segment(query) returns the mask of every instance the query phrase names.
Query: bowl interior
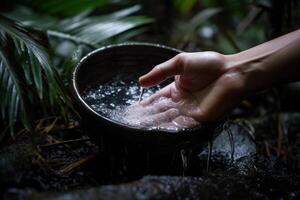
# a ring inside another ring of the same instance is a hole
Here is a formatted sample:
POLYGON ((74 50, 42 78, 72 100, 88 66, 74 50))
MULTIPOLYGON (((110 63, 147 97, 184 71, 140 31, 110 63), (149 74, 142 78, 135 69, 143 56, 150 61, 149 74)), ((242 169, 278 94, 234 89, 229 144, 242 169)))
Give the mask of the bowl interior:
MULTIPOLYGON (((102 49, 94 51, 85 57, 79 65, 75 73, 75 80, 76 86, 80 95, 83 95, 84 90, 88 88, 97 85, 105 84, 116 79, 122 80, 126 82, 131 81, 137 81, 138 77, 150 71, 154 66, 167 60, 179 53, 179 51, 177 50, 161 46, 150 45, 142 44, 129 44, 127 45, 118 45, 106 47, 102 49)), ((164 82, 163 85, 167 85, 164 82)))
MULTIPOLYGON (((103 48, 95 51, 86 56, 77 67, 74 73, 75 77, 75 86, 80 96, 83 97, 86 90, 98 86, 105 85, 112 82, 121 81, 126 84, 134 82, 137 85, 138 78, 142 75, 148 72, 155 66, 171 58, 181 51, 174 49, 158 45, 146 44, 127 44, 125 45, 115 45, 103 48)), ((97 112, 96 115, 109 121, 122 126, 122 125, 131 128, 138 128, 136 127, 132 127, 107 118, 104 113, 97 112)), ((121 105, 122 103, 123 95, 116 95, 113 100, 115 104, 117 100, 121 105)), ((173 80, 171 79, 160 84, 160 88, 170 83, 173 80)), ((86 102, 85 106, 89 106, 89 109, 92 109, 90 103, 82 98, 81 100, 86 102)), ((154 91, 158 89, 157 87, 150 90, 154 91)))

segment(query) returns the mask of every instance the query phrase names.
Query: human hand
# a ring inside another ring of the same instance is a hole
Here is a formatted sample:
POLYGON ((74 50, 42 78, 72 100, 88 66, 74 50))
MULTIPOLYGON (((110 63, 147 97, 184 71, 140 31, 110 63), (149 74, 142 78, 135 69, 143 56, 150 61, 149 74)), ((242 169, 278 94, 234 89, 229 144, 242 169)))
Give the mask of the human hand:
POLYGON ((287 83, 300 80, 299 71, 300 55, 300 29, 288 34, 236 54, 230 55, 224 55, 214 52, 182 53, 163 63, 158 65, 148 73, 139 79, 140 85, 144 87, 148 87, 158 84, 168 78, 175 76, 175 81, 142 102, 142 105, 148 105, 156 99, 160 97, 166 97, 171 99, 176 102, 181 115, 189 116, 200 122, 215 120, 223 116, 236 106, 245 96, 271 87, 275 85, 287 83))
POLYGON ((170 98, 161 97, 146 105, 141 105, 138 103, 133 104, 128 107, 125 112, 125 117, 122 119, 125 119, 126 123, 135 126, 149 128, 172 130, 177 131, 186 128, 191 128, 200 124, 191 117, 183 116, 180 112, 178 108, 177 103, 173 102, 170 98))
POLYGON ((241 71, 237 68, 229 67, 230 63, 230 56, 226 56, 215 52, 201 52, 197 53, 182 53, 163 63, 158 65, 145 75, 139 78, 139 82, 142 87, 149 87, 160 83, 170 77, 175 77, 175 81, 162 89, 150 97, 142 101, 141 104, 145 106, 150 104, 161 97, 171 98, 176 104, 176 108, 180 111, 180 115, 191 117, 200 122, 203 122, 216 120, 224 115, 240 102, 245 94, 245 90, 243 88, 244 84, 241 71))

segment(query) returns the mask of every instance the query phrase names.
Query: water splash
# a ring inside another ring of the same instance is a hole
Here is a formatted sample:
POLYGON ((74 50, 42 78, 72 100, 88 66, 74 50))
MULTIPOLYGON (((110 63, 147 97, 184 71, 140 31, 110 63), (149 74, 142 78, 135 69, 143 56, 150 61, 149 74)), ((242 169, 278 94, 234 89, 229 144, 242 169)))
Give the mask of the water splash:
POLYGON ((181 115, 176 103, 171 100, 171 99, 163 97, 157 99, 146 106, 139 103, 140 99, 149 97, 161 88, 157 86, 145 89, 141 89, 137 83, 132 81, 127 82, 121 81, 114 81, 107 84, 100 85, 96 87, 86 89, 83 94, 84 100, 97 112, 106 117, 121 123, 140 128, 151 129, 159 129, 171 131, 176 131, 195 126, 200 123, 189 117, 181 115))
POLYGON ((183 149, 181 149, 180 151, 181 161, 182 159, 183 174, 181 175, 185 176, 188 168, 188 161, 187 150, 183 149))
POLYGON ((138 102, 140 105, 141 99, 142 101, 143 94, 145 90, 145 88, 141 87, 140 89, 140 93, 138 102))

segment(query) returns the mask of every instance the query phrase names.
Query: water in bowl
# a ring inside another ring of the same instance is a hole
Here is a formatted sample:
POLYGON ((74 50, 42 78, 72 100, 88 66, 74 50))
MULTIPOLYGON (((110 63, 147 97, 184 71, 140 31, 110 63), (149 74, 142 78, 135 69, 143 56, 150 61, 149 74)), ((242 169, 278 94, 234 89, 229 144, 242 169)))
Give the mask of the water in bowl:
POLYGON ((162 87, 157 86, 141 90, 139 85, 134 81, 113 81, 106 84, 102 84, 95 87, 87 88, 83 93, 83 98, 91 108, 103 116, 117 122, 140 128, 149 129, 156 129, 172 131, 177 131, 193 127, 199 125, 199 123, 190 117, 182 116, 175 102, 168 98, 162 97, 158 98, 150 104, 145 106, 140 104, 139 101, 142 95, 142 99, 149 97, 162 87))

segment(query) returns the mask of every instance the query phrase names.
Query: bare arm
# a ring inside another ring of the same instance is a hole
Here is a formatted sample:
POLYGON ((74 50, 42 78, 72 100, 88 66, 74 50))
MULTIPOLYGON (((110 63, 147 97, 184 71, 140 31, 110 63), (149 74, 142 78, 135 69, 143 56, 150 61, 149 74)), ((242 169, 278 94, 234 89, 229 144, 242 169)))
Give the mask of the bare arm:
POLYGON ((247 50, 227 57, 227 68, 241 74, 241 79, 244 79, 247 85, 247 88, 251 91, 255 91, 268 88, 269 87, 280 84, 300 80, 300 30, 298 30, 285 35, 247 50))
POLYGON ((184 53, 180 54, 169 60, 157 66, 151 71, 139 79, 140 84, 145 87, 155 85, 170 77, 175 76, 174 82, 151 97, 144 102, 145 105, 157 98, 163 96, 171 98, 178 103, 180 111, 185 115, 192 117, 200 121, 211 121, 223 116, 233 108, 246 96, 275 85, 300 80, 300 29, 288 34, 239 53, 231 55, 224 55, 214 52, 184 53))

